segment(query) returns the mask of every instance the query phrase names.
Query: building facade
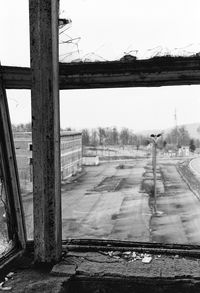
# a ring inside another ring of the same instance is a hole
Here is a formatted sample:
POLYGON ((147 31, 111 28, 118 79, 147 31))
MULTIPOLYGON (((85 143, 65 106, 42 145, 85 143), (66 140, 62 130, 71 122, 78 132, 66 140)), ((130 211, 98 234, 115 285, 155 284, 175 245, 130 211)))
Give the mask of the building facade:
MULTIPOLYGON (((81 171, 82 167, 82 132, 77 132, 68 131, 64 132, 61 132, 61 139, 60 143, 61 153, 61 181, 65 180, 71 176, 75 175, 76 173, 81 171)), ((16 154, 17 160, 18 170, 20 181, 21 187, 24 192, 32 190, 32 136, 31 132, 14 132, 13 134, 16 154)))
POLYGON ((76 173, 81 171, 82 165, 82 133, 80 132, 76 132, 68 131, 66 132, 62 132, 61 135, 61 180, 64 180, 71 176, 76 174, 76 173))

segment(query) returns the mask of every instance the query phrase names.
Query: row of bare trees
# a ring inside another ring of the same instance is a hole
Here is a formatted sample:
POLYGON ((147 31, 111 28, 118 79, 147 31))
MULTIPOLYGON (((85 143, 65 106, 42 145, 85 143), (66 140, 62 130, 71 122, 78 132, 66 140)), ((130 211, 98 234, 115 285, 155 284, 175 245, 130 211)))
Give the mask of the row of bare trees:
POLYGON ((89 146, 90 145, 94 146, 119 145, 134 145, 138 148, 142 145, 148 145, 149 143, 148 138, 142 135, 137 135, 133 133, 133 131, 125 127, 120 130, 119 130, 115 127, 107 127, 105 128, 99 127, 91 130, 85 129, 83 129, 82 132, 83 145, 89 146))
POLYGON ((200 140, 192 138, 191 136, 184 126, 180 126, 182 127, 177 127, 171 130, 166 136, 165 140, 168 145, 173 146, 177 148, 179 148, 183 146, 189 146, 190 150, 190 151, 194 152, 196 148, 199 148, 200 146, 200 140))
POLYGON ((32 130, 31 123, 25 123, 27 124, 20 123, 22 124, 18 124, 16 125, 12 124, 12 128, 13 132, 31 132, 32 130))
MULTIPOLYGON (((111 145, 133 145, 138 149, 142 146, 147 146, 151 141, 150 137, 138 134, 133 133, 133 131, 125 127, 119 130, 115 127, 109 127, 105 128, 100 127, 90 130, 86 129, 82 129, 83 145, 87 146, 92 145, 92 146, 111 145)), ((173 149, 177 149, 183 146, 189 146, 191 151, 194 151, 197 147, 200 148, 200 140, 192 138, 189 133, 184 126, 182 126, 173 129, 167 133, 162 135, 158 143, 158 148, 166 150, 173 149)))
MULTIPOLYGON (((150 137, 139 134, 136 134, 131 130, 125 127, 119 130, 115 127, 107 127, 105 128, 101 127, 90 129, 86 129, 86 128, 82 130, 82 137, 83 145, 88 146, 95 146, 118 145, 122 146, 127 145, 133 145, 138 149, 142 146, 147 146, 151 141, 150 137)), ((197 148, 200 148, 200 140, 192 138, 189 133, 184 126, 180 126, 173 129, 162 136, 158 143, 158 148, 167 150, 170 149, 175 149, 179 148, 183 146, 189 146, 191 151, 193 151, 197 148)), ((28 124, 24 124, 12 125, 13 131, 18 132, 31 132, 31 123, 26 123, 28 124)), ((64 130, 71 130, 71 128, 67 128, 64 130)))

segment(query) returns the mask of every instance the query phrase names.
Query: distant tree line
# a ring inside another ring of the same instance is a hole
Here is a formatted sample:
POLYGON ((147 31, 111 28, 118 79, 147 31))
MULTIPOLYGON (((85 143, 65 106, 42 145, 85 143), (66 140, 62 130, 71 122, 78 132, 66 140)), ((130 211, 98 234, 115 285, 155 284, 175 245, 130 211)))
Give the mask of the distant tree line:
POLYGON ((194 152, 196 148, 199 148, 200 146, 200 140, 192 138, 189 133, 184 126, 180 126, 182 127, 177 127, 171 130, 167 135, 165 139, 166 143, 167 144, 172 147, 179 148, 186 146, 189 146, 191 152, 194 152))
MULTIPOLYGON (((12 124, 12 130, 15 132, 31 132, 32 130, 32 128, 31 123, 24 123, 26 124, 20 123, 22 124, 12 124)), ((67 128, 62 129, 64 128, 60 128, 61 131, 70 131, 73 129, 70 127, 65 127, 67 128)))
POLYGON ((31 132, 32 130, 31 123, 25 123, 27 124, 20 123, 22 124, 18 124, 16 125, 12 124, 12 128, 13 132, 31 132))
MULTIPOLYGON (((116 145, 122 145, 120 146, 129 145, 133 145, 138 149, 142 146, 147 146, 151 141, 150 137, 138 134, 133 133, 133 131, 125 127, 119 130, 115 127, 109 127, 105 128, 99 127, 91 130, 87 129, 82 129, 82 135, 83 145, 87 146, 116 145)), ((182 127, 177 127, 173 129, 166 134, 162 135, 158 142, 158 148, 165 150, 176 150, 179 148, 187 146, 190 148, 190 151, 194 152, 196 148, 200 148, 200 140, 192 138, 189 133, 184 126, 180 126, 182 127)))
POLYGON ((125 127, 120 130, 119 130, 115 127, 107 127, 105 128, 99 127, 91 130, 85 129, 82 130, 82 137, 83 145, 88 146, 96 146, 117 145, 121 146, 128 145, 134 145, 138 148, 141 146, 145 146, 149 144, 149 140, 146 136, 133 134, 133 131, 125 127))
MULTIPOLYGON (((133 145, 138 149, 142 146, 147 146, 151 141, 150 137, 139 134, 136 134, 131 130, 125 127, 120 130, 117 129, 117 127, 107 127, 105 128, 101 127, 90 129, 90 130, 86 128, 82 130, 82 140, 84 146, 96 146, 117 145, 122 146, 129 145, 133 145)), ((169 149, 174 150, 182 147, 183 146, 189 146, 190 150, 194 152, 196 148, 200 148, 200 140, 192 138, 187 130, 184 126, 174 128, 166 134, 162 135, 158 142, 158 148, 168 151, 169 149)), ((13 131, 18 132, 31 132, 32 130, 31 123, 12 125, 13 131)), ((69 131, 73 129, 69 127, 60 130, 62 131, 67 130, 69 131)), ((200 128, 196 130, 200 133, 200 128)))

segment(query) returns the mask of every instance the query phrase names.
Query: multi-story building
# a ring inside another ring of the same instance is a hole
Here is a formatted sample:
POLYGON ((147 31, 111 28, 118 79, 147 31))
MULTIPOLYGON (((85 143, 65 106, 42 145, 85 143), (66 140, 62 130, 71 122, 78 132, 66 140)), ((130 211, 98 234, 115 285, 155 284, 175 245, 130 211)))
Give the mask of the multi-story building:
POLYGON ((68 131, 66 132, 62 132, 61 135, 61 179, 64 180, 80 171, 81 171, 82 163, 82 133, 80 132, 76 132, 68 131))
MULTIPOLYGON (((65 180, 71 176, 76 174, 77 172, 81 171, 82 163, 82 133, 80 132, 64 131, 66 132, 61 132, 61 139, 60 143, 61 151, 61 180, 65 180)), ((31 132, 15 132, 13 134, 17 160, 19 176, 22 190, 28 191, 32 189, 32 136, 31 132)))

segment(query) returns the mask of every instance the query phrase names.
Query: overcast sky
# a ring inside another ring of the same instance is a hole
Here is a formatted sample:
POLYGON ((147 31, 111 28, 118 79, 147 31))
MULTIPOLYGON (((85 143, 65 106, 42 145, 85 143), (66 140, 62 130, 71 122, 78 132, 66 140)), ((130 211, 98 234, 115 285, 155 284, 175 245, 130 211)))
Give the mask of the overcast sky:
MULTIPOLYGON (((200 6, 200 0, 141 0, 137 1, 133 0, 61 0, 61 16, 71 18, 72 24, 66 32, 67 35, 62 34, 62 41, 70 38, 78 38, 73 45, 61 45, 60 53, 66 62, 78 58, 83 59, 115 60, 121 57, 125 52, 136 54, 138 58, 145 58, 166 53, 186 55, 200 51, 200 39, 199 34, 200 20, 199 16, 200 6)), ((177 108, 178 124, 200 122, 200 86, 181 86, 179 87, 142 88, 117 89, 85 90, 64 91, 60 93, 61 111, 61 127, 71 126, 78 129, 86 127, 107 126, 128 127, 134 130, 165 128, 174 126, 174 112, 177 108)), ((0 2, 0 60, 3 65, 29 66, 29 37, 28 0, 8 0, 0 2)), ((26 91, 8 91, 8 96, 12 123, 19 123, 29 122, 31 117, 30 102, 30 93, 26 91)))

